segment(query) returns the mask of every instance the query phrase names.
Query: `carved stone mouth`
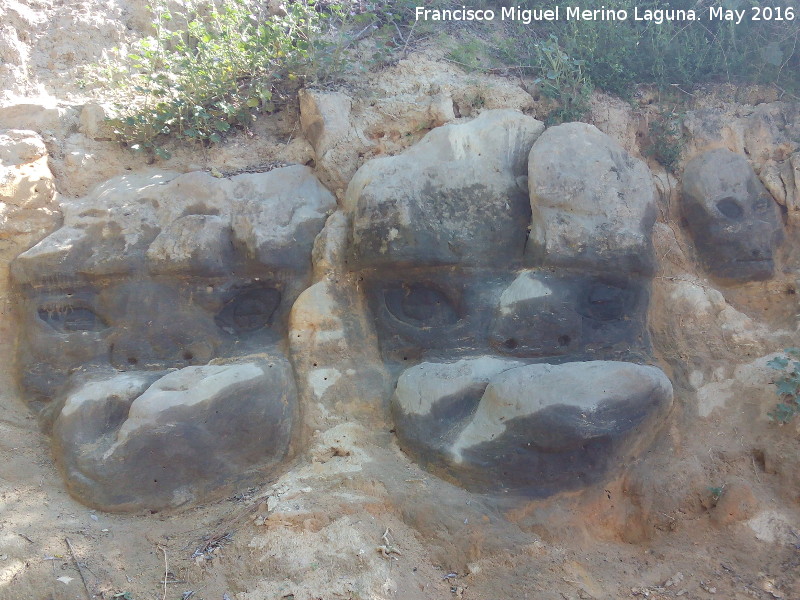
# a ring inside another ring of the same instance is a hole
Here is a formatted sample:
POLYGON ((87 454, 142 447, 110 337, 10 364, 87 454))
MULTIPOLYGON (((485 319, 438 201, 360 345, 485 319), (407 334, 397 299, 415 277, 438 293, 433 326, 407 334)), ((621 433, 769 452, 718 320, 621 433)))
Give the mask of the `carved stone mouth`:
POLYGON ((575 487, 601 476, 614 459, 645 437, 657 419, 672 404, 672 384, 659 368, 618 361, 594 361, 553 364, 527 364, 495 357, 485 356, 451 363, 423 363, 406 370, 399 378, 392 404, 400 444, 408 453, 474 491, 518 490, 531 495, 540 496, 575 487))
POLYGON ((238 484, 252 471, 277 465, 287 454, 296 405, 296 394, 291 368, 286 360, 282 357, 192 367, 166 372, 130 371, 92 378, 69 392, 55 424, 53 441, 57 460, 65 475, 72 493, 82 501, 109 510, 161 509, 207 498, 225 486, 238 484))

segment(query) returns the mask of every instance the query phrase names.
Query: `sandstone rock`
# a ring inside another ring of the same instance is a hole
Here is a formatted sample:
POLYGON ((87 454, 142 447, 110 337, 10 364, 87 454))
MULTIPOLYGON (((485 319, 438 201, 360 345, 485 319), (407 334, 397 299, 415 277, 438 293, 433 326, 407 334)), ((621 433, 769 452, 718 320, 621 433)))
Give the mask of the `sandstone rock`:
POLYGON ((797 151, 800 132, 800 109, 796 103, 788 102, 762 102, 754 106, 730 105, 726 107, 704 108, 687 112, 683 123, 689 135, 685 156, 687 160, 710 150, 723 148, 748 157, 758 173, 770 162, 783 163, 792 153, 797 151))
POLYGON ((453 86, 451 90, 452 97, 451 104, 455 106, 458 116, 463 117, 475 117, 487 110, 512 109, 528 112, 534 107, 534 98, 521 87, 508 81, 499 81, 495 79, 488 78, 478 82, 464 82, 460 85, 453 86))
MULTIPOLYGON (((58 154, 51 156, 50 167, 59 185, 59 190, 64 197, 79 198, 87 195, 98 186, 119 175, 152 171, 152 167, 147 164, 148 157, 143 153, 135 153, 123 148, 115 141, 91 138, 81 133, 73 133, 58 142, 58 154)), ((166 165, 163 170, 171 170, 166 165)))
POLYGON ((81 108, 79 119, 79 132, 89 138, 109 140, 114 139, 113 131, 106 121, 107 117, 106 111, 104 107, 96 103, 87 103, 81 108))
POLYGON ((660 308, 652 310, 650 323, 654 338, 663 350, 673 355, 703 356, 708 358, 730 360, 734 357, 751 357, 763 354, 775 338, 766 326, 734 308, 729 304, 721 293, 689 273, 679 273, 675 276, 659 280, 653 289, 654 304, 660 308))
POLYGON ((485 356, 471 359, 463 359, 453 363, 422 363, 404 371, 398 380, 391 404, 392 413, 401 445, 416 456, 446 452, 460 431, 470 419, 490 380, 498 374, 524 364, 513 360, 485 356))
POLYGON ((350 229, 350 222, 347 215, 342 211, 336 210, 328 219, 316 239, 312 253, 315 279, 318 280, 344 270, 346 257, 348 237, 350 229))
MULTIPOLYGON (((487 111, 470 123, 438 127, 400 156, 372 160, 359 169, 349 186, 344 206, 353 223, 348 269, 356 271, 375 322, 380 348, 388 368, 400 374, 391 408, 401 448, 427 469, 470 490, 485 492, 512 491, 538 496, 578 488, 605 478, 612 464, 649 442, 653 427, 672 402, 671 384, 660 370, 615 360, 646 360, 650 350, 646 324, 649 276, 653 270, 650 236, 655 216, 655 192, 648 170, 598 130, 586 128, 588 142, 576 135, 575 148, 564 147, 567 178, 581 176, 582 195, 590 207, 591 236, 584 228, 586 253, 525 251, 529 223, 539 230, 570 216, 573 187, 564 190, 547 217, 526 190, 540 140, 541 124, 511 111, 487 111), (532 360, 559 355, 564 365, 525 365, 501 356, 532 360), (492 392, 504 378, 514 375, 517 388, 492 392), (604 177, 593 175, 604 168, 604 177)), ((542 163, 554 159, 540 150, 542 163)))
POLYGON ((345 188, 358 167, 358 153, 365 148, 365 141, 358 136, 351 123, 352 99, 343 93, 303 90, 299 93, 301 117, 301 126, 304 134, 314 148, 316 165, 325 184, 337 193, 345 188))
POLYGON ((304 420, 306 425, 315 429, 324 427, 326 422, 343 418, 381 418, 384 399, 388 394, 388 379, 379 356, 375 334, 353 287, 330 275, 302 292, 293 305, 289 318, 289 332, 288 337, 293 366, 298 374, 298 389, 305 405, 304 420))
POLYGON ((3 131, 0 135, 0 161, 5 165, 20 165, 33 162, 47 155, 47 151, 43 141, 35 132, 31 131, 19 130, 12 129, 3 131))
POLYGON ((0 133, 0 200, 11 209, 39 209, 47 207, 52 203, 55 191, 53 179, 47 164, 47 152, 40 137, 31 131, 8 130, 0 133))
POLYGON ((5 25, 0 28, 0 58, 2 62, 11 65, 25 67, 29 59, 29 48, 19 39, 16 29, 10 25, 5 25))
POLYGON ((724 149, 716 149, 696 156, 685 166, 682 184, 682 210, 700 257, 709 273, 720 278, 738 281, 770 279, 774 269, 773 253, 784 237, 778 206, 759 180, 744 157, 724 149))
POLYGON ((764 163, 759 173, 759 177, 769 192, 780 205, 786 207, 788 225, 796 227, 800 222, 800 152, 796 152, 787 159, 782 161, 769 160, 764 163))
POLYGON ((298 406, 293 370, 282 354, 292 302, 310 284, 312 243, 336 201, 307 167, 297 166, 218 179, 207 173, 144 172, 111 179, 85 197, 64 203, 65 225, 14 260, 12 269, 22 326, 18 375, 28 403, 46 429, 53 422, 55 452, 72 492, 80 501, 109 510, 159 509, 207 499, 281 465, 287 452, 298 406))
POLYGON ((647 438, 655 419, 672 405, 672 386, 664 374, 654 367, 607 361, 517 366, 507 361, 483 360, 442 365, 421 364, 401 376, 393 405, 401 446, 418 460, 473 490, 487 491, 514 490, 538 496, 589 484, 606 475, 614 461, 647 438), (428 376, 419 383, 423 372, 428 376))
POLYGON ((598 129, 618 142, 627 152, 632 153, 637 152, 637 129, 641 127, 639 118, 634 116, 634 109, 630 103, 610 95, 596 91, 589 100, 590 104, 590 120, 598 129))
POLYGON ((304 90, 299 93, 301 112, 301 124, 304 133, 315 149, 319 159, 324 159, 326 154, 334 148, 344 138, 351 132, 350 114, 352 101, 346 94, 339 92, 323 92, 304 90))
POLYGON ((7 105, 0 108, 0 128, 32 130, 40 134, 48 133, 63 137, 78 124, 78 111, 75 107, 62 105, 49 97, 40 101, 7 105))
POLYGON ((0 130, 0 241, 17 248, 29 245, 37 235, 41 236, 56 225, 60 216, 55 206, 55 184, 48 165, 48 155, 42 139, 33 131, 9 130, 0 130))
POLYGON ((15 279, 21 284, 57 272, 65 279, 81 279, 118 274, 128 274, 148 268, 154 272, 196 272, 201 265, 223 270, 229 246, 228 237, 247 252, 239 260, 265 261, 276 268, 311 271, 310 254, 314 239, 335 206, 335 199, 316 179, 308 167, 293 166, 262 173, 246 174, 220 179, 203 172, 186 173, 154 172, 117 177, 99 186, 86 197, 64 203, 65 222, 62 228, 17 258, 14 264, 15 279))
POLYGON ((418 264, 506 264, 522 258, 530 216, 524 181, 527 154, 533 142, 543 130, 543 123, 514 111, 488 111, 469 123, 443 126, 432 131, 420 142, 400 156, 372 160, 359 169, 348 187, 344 208, 353 215, 353 249, 359 265, 372 267, 390 263, 414 262, 418 264))
POLYGON ((287 453, 296 406, 296 394, 290 367, 285 360, 276 359, 184 368, 170 373, 135 372, 112 375, 105 379, 90 381, 69 393, 54 428, 55 455, 72 493, 83 502, 105 510, 157 510, 205 499, 251 475, 254 470, 266 472, 278 465, 287 453))
POLYGON ((533 218, 530 240, 526 252, 534 256, 541 255, 546 264, 580 266, 605 271, 651 274, 655 267, 650 235, 656 217, 654 185, 649 171, 643 162, 632 157, 618 144, 593 126, 581 123, 569 123, 547 129, 535 143, 530 153, 528 180, 533 218))
POLYGON ((146 254, 147 260, 152 264, 151 271, 155 273, 202 273, 210 275, 223 275, 229 271, 232 257, 230 224, 226 219, 213 215, 200 214, 181 217, 168 225, 153 241, 148 248, 146 254))
POLYGON ((489 326, 488 344, 497 352, 513 356, 538 358, 547 356, 570 355, 583 358, 630 359, 632 354, 642 353, 646 355, 649 348, 649 339, 646 331, 647 291, 641 282, 598 278, 587 275, 550 273, 544 270, 523 270, 501 294, 489 326))
POLYGON ((310 253, 316 236, 322 228, 328 215, 336 206, 335 198, 316 178, 308 167, 292 166, 259 175, 239 175, 231 180, 232 191, 241 198, 246 198, 232 217, 232 225, 235 241, 241 243, 252 255, 277 267, 303 270, 310 269, 310 253))
POLYGON ((792 138, 794 134, 800 133, 800 126, 797 122, 800 112, 796 103, 773 102, 759 104, 741 120, 742 135, 744 148, 743 149, 754 163, 759 165, 769 160, 785 160, 792 152, 798 148, 798 140, 792 138))

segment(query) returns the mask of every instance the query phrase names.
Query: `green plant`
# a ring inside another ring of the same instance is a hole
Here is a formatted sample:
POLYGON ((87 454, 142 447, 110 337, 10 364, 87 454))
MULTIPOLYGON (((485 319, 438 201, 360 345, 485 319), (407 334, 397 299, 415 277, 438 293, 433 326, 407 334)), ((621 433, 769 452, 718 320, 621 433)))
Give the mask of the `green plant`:
POLYGON ((646 155, 653 158, 670 172, 675 173, 686 144, 686 135, 682 126, 683 114, 672 111, 663 111, 649 124, 649 141, 644 150, 646 155))
POLYGON ((170 156, 161 143, 167 135, 207 143, 218 142, 231 128, 247 128, 259 114, 274 111, 276 92, 298 78, 310 56, 310 40, 321 28, 320 17, 311 0, 287 3, 285 16, 269 16, 260 13, 257 3, 246 0, 222 0, 219 6, 197 0, 186 0, 179 15, 170 11, 163 0, 159 0, 150 7, 154 18, 155 34, 140 41, 122 61, 130 76, 118 82, 127 101, 118 107, 118 116, 111 120, 118 138, 132 149, 149 152, 163 158, 170 156))
POLYGON ((414 0, 361 2, 314 0, 296 0, 284 3, 285 14, 269 15, 260 0, 185 0, 170 10, 166 0, 155 0, 148 7, 153 17, 154 33, 134 45, 130 53, 105 60, 88 71, 86 80, 117 89, 117 115, 110 121, 119 140, 132 149, 168 159, 165 143, 168 138, 195 141, 206 145, 220 142, 229 131, 249 128, 260 113, 270 113, 301 84, 329 84, 338 82, 347 74, 387 62, 399 48, 405 50, 414 38, 414 0), (357 44, 368 37, 371 54, 360 53, 357 44))
POLYGON ((548 122, 555 123, 580 120, 590 108, 588 103, 591 91, 591 84, 584 74, 584 61, 570 56, 561 47, 556 36, 552 35, 549 39, 534 44, 534 54, 539 73, 535 81, 544 95, 558 101, 558 107, 551 112, 547 119, 548 122))
POLYGON ((790 422, 800 411, 800 348, 787 348, 783 355, 777 356, 767 362, 767 366, 781 372, 781 376, 773 382, 776 387, 776 393, 779 398, 779 402, 769 414, 770 418, 782 424, 790 422))
POLYGON ((708 487, 708 491, 711 493, 712 499, 714 503, 718 502, 722 495, 724 491, 724 485, 717 487, 708 487))
POLYGON ((485 44, 480 39, 470 39, 470 40, 459 42, 448 52, 448 59, 456 63, 468 71, 481 70, 480 57, 484 49, 485 44))
POLYGON ((746 17, 739 24, 708 18, 709 7, 716 5, 709 0, 588 0, 580 4, 581 9, 613 11, 626 11, 627 17, 612 22, 608 19, 564 19, 564 4, 555 0, 525 0, 519 3, 520 7, 540 10, 561 7, 562 19, 537 23, 535 29, 518 22, 508 24, 506 31, 509 40, 498 52, 506 65, 536 70, 540 57, 531 41, 556 36, 562 51, 574 60, 583 61, 582 70, 587 83, 624 98, 631 97, 635 83, 654 84, 662 89, 678 86, 688 87, 705 82, 764 83, 773 84, 792 94, 800 93, 800 31, 796 6, 793 19, 786 11, 784 20, 753 20, 755 6, 770 6, 776 16, 778 7, 792 7, 792 1, 732 0, 730 8, 745 10, 746 17), (648 12, 665 17, 661 22, 634 19, 637 9, 640 16, 648 12))

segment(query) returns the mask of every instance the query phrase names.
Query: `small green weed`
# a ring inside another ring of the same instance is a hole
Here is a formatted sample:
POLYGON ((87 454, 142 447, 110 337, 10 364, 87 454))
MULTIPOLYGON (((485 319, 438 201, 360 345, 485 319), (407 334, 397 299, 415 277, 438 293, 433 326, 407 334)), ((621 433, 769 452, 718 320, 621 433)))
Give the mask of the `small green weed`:
POLYGON ((447 55, 448 59, 462 67, 466 70, 471 71, 478 70, 484 67, 479 60, 484 48, 484 44, 479 39, 472 39, 470 40, 457 43, 447 55))
POLYGON ((781 372, 781 376, 774 381, 776 392, 780 401, 769 414, 770 418, 782 424, 790 422, 800 411, 800 348, 787 348, 783 356, 777 356, 766 363, 768 367, 781 372))
POLYGON ((544 95, 558 101, 558 107, 545 119, 550 123, 558 123, 580 120, 589 109, 589 100, 591 92, 591 85, 584 73, 584 61, 570 56, 560 47, 557 37, 552 36, 548 39, 534 44, 535 56, 540 75, 534 80, 544 95))
POLYGON ((524 35, 513 35, 499 43, 495 50, 496 57, 506 64, 513 65, 515 69, 530 72, 535 76, 534 82, 543 95, 555 101, 557 105, 544 120, 549 124, 581 120, 588 111, 592 85, 585 71, 585 61, 574 57, 565 50, 554 33, 547 38, 539 39, 524 35))
POLYGON ((686 135, 682 126, 683 114, 672 111, 666 111, 661 113, 649 124, 649 141, 644 150, 645 154, 653 158, 666 169, 675 174, 686 144, 686 135))
POLYGON ((712 499, 714 503, 718 502, 722 495, 724 491, 724 485, 719 487, 708 487, 708 491, 711 493, 712 499))

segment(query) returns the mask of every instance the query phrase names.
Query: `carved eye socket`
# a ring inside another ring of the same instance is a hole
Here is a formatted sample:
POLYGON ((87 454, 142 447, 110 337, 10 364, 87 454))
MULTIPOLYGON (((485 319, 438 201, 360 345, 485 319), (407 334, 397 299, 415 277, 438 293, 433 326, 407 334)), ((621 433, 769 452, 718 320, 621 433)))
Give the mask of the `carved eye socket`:
POLYGON ((633 299, 632 295, 627 289, 605 284, 596 284, 590 288, 580 303, 580 311, 582 315, 599 321, 609 321, 621 319, 626 314, 633 299))
POLYGON ((89 308, 72 306, 43 306, 38 309, 38 317, 57 331, 64 333, 77 332, 99 331, 106 328, 107 324, 89 308))
POLYGON ((459 319, 452 304, 444 294, 435 288, 419 284, 405 285, 394 287, 385 291, 385 301, 387 309, 396 319, 417 327, 437 327, 456 323, 459 319))
POLYGON ((716 206, 719 211, 726 217, 733 220, 738 220, 742 218, 743 214, 743 210, 740 204, 732 198, 727 197, 717 201, 716 206))
POLYGON ((259 288, 242 291, 229 301, 215 318, 216 324, 221 328, 230 332, 240 333, 253 331, 270 325, 272 318, 280 303, 281 293, 275 288, 259 288))

